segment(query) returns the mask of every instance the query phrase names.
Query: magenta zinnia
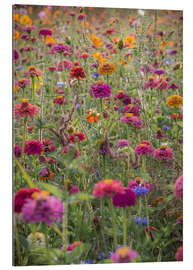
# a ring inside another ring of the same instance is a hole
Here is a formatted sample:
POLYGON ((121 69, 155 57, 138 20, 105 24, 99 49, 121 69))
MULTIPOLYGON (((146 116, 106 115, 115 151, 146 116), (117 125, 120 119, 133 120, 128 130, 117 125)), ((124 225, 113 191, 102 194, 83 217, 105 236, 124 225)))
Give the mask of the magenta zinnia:
POLYGON ((43 151, 43 144, 38 140, 30 140, 26 141, 24 149, 24 152, 28 155, 41 155, 41 154, 43 151))
POLYGON ((91 86, 89 92, 92 98, 93 97, 98 98, 102 98, 109 97, 111 95, 112 91, 111 87, 110 85, 103 82, 98 82, 92 85, 91 86))
POLYGON ((123 192, 121 193, 115 193, 115 194, 112 198, 113 206, 118 207, 124 207, 129 206, 127 207, 134 206, 136 203, 136 194, 129 188, 124 188, 123 192))
POLYGON ((159 147, 161 148, 155 149, 154 153, 154 157, 159 159, 160 160, 164 160, 162 159, 166 160, 174 158, 173 157, 173 152, 171 148, 169 147, 163 146, 159 147))
POLYGON ((153 147, 149 141, 143 140, 136 146, 135 150, 135 154, 140 155, 152 154, 153 152, 153 147))

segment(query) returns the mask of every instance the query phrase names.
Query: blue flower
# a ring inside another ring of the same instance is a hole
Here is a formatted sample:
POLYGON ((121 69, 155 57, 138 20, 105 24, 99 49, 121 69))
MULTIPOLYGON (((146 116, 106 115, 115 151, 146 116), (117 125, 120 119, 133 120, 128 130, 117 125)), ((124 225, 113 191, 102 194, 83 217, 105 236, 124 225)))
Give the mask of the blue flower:
POLYGON ((57 82, 57 86, 60 87, 61 87, 65 84, 62 82, 57 82))
POLYGON ((93 74, 92 72, 92 76, 98 78, 100 76, 98 72, 94 72, 93 74))
POLYGON ((92 260, 88 258, 86 262, 86 264, 93 264, 93 261, 92 260))
POLYGON ((166 131, 170 128, 166 125, 163 125, 162 129, 166 131))
POLYGON ((146 226, 147 224, 147 217, 141 218, 140 219, 137 215, 135 219, 135 224, 137 224, 138 226, 138 224, 146 226))
POLYGON ((149 191, 149 189, 142 186, 138 186, 132 190, 134 191, 136 195, 140 196, 141 195, 146 195, 149 191))

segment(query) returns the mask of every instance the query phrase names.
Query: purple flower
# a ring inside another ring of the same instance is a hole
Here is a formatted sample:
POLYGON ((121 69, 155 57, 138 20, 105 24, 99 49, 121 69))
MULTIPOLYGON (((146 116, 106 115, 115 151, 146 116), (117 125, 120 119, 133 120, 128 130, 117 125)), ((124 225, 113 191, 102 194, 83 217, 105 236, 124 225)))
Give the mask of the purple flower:
POLYGON ((112 91, 111 86, 107 84, 102 82, 97 82, 99 83, 96 83, 92 85, 91 86, 89 92, 92 98, 93 97, 98 98, 102 98, 109 97, 111 95, 112 91))
POLYGON ((148 65, 145 65, 141 67, 140 70, 144 73, 148 73, 155 70, 154 69, 152 66, 148 65))
POLYGON ((132 189, 128 188, 124 188, 124 193, 115 193, 115 194, 112 199, 113 205, 113 206, 118 207, 134 206, 136 203, 136 196, 134 192, 133 193, 132 189))
POLYGON ((122 148, 128 146, 128 140, 119 140, 117 144, 118 149, 119 148, 122 148))
POLYGON ((18 159, 19 157, 20 159, 22 150, 21 146, 17 145, 15 145, 14 148, 14 154, 18 159))
POLYGON ((57 219, 61 220, 62 218, 63 208, 62 201, 54 196, 47 196, 43 195, 40 193, 38 193, 37 197, 33 199, 28 199, 22 208, 22 216, 23 220, 29 221, 30 223, 39 222, 44 222, 48 224, 49 225, 53 224, 54 220, 57 219))
POLYGON ((18 50, 13 50, 13 57, 15 62, 18 60, 19 56, 18 52, 16 51, 18 50))
POLYGON ((28 155, 40 155, 43 151, 43 144, 38 140, 29 140, 27 141, 26 141, 24 149, 24 152, 28 155))
POLYGON ((154 74, 161 75, 165 73, 166 72, 162 69, 156 69, 155 71, 154 69, 154 74))
POLYGON ((50 29, 46 28, 43 28, 39 30, 39 35, 42 36, 52 36, 52 31, 50 29))
POLYGON ((56 45, 52 48, 52 52, 55 53, 64 53, 64 55, 70 55, 71 54, 70 49, 71 48, 67 45, 64 45, 60 43, 56 45))

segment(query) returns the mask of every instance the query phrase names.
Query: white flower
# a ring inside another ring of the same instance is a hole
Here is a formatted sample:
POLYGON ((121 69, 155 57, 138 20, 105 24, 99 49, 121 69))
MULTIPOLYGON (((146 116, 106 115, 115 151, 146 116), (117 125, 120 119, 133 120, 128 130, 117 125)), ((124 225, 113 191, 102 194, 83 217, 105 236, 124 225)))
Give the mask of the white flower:
POLYGON ((145 14, 144 10, 139 9, 138 12, 139 15, 144 16, 144 12, 145 14))

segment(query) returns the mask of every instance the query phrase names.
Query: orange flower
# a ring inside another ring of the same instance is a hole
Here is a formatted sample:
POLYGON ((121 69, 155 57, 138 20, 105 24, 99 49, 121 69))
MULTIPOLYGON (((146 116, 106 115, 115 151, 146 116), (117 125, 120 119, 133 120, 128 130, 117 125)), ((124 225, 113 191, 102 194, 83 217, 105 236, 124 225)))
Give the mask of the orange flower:
POLYGON ((15 30, 14 36, 14 40, 17 40, 19 38, 20 34, 20 32, 16 31, 15 30))
POLYGON ((17 22, 19 21, 19 13, 14 13, 13 16, 14 21, 17 22))
POLYGON ((47 44, 51 44, 53 45, 57 42, 51 37, 53 36, 46 36, 46 42, 47 44))
POLYGON ((131 35, 130 35, 126 37, 125 40, 125 44, 127 48, 130 48, 134 46, 135 41, 135 37, 131 35))
POLYGON ((17 85, 13 87, 15 88, 13 89, 15 93, 19 88, 19 86, 17 85))
POLYGON ((101 62, 98 69, 98 72, 103 75, 104 74, 113 74, 111 73, 116 72, 115 64, 112 62, 101 62))
POLYGON ((165 41, 163 41, 160 46, 160 49, 163 49, 167 44, 167 42, 165 41))
POLYGON ((118 42, 116 37, 112 37, 112 40, 115 45, 117 42, 118 42))
MULTIPOLYGON (((100 48, 102 44, 101 40, 100 39, 100 38, 95 36, 93 32, 92 34, 92 39, 93 45, 97 47, 98 48, 100 48)), ((88 34, 89 36, 89 41, 90 39, 90 33, 88 34)))
POLYGON ((58 17, 59 13, 59 10, 56 10, 54 13, 54 17, 58 17))
POLYGON ((20 18, 20 22, 22 25, 31 26, 32 25, 32 21, 29 16, 25 15, 24 15, 20 18))
POLYGON ((98 60, 100 55, 101 55, 101 52, 95 52, 97 53, 93 54, 94 59, 97 60, 98 60))
POLYGON ((168 97, 168 98, 166 102, 166 104, 170 107, 177 107, 182 106, 183 102, 183 98, 181 96, 177 95, 175 95, 168 97))
POLYGON ((98 121, 99 113, 98 113, 94 110, 89 110, 87 116, 88 117, 86 117, 88 122, 93 122, 97 123, 98 121))

